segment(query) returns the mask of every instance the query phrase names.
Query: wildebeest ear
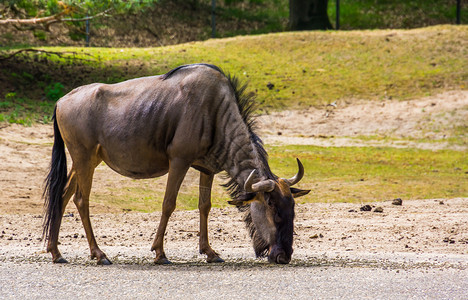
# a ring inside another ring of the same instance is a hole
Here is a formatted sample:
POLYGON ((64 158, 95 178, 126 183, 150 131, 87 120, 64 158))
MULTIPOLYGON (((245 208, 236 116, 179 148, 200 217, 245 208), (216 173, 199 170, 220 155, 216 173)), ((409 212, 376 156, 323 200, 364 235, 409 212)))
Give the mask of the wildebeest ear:
POLYGON ((303 190, 295 188, 290 188, 290 190, 294 198, 295 198, 306 195, 307 194, 312 190, 303 190))
POLYGON ((243 206, 248 204, 253 201, 256 195, 256 193, 246 193, 239 196, 239 197, 233 200, 227 202, 229 203, 229 204, 237 206, 243 206))

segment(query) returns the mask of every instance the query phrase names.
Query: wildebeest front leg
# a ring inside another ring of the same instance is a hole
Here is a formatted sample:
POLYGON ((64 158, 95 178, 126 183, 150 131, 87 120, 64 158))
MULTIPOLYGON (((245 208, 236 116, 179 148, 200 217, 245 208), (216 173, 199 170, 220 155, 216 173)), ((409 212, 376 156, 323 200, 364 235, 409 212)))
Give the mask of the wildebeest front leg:
POLYGON ((168 221, 176 206, 176 200, 179 189, 182 182, 191 164, 182 159, 172 159, 170 162, 169 171, 165 195, 162 207, 162 213, 159 225, 155 239, 151 248, 151 251, 156 251, 155 264, 169 264, 170 262, 167 258, 163 249, 164 237, 168 221))
POLYGON ((200 218, 200 227, 199 248, 200 254, 207 254, 207 262, 225 262, 219 256, 211 247, 209 243, 208 236, 208 216, 211 209, 211 193, 212 185, 214 174, 206 174, 200 171, 199 197, 199 205, 198 203, 200 218))

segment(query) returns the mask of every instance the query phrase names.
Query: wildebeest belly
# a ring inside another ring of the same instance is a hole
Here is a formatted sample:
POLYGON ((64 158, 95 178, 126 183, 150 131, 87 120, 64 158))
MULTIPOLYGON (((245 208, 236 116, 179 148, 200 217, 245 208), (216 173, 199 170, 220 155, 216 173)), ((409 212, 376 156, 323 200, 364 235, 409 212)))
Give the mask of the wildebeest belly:
POLYGON ((99 144, 98 149, 99 157, 112 169, 121 175, 137 179, 152 178, 162 176, 168 172, 169 164, 168 158, 164 153, 160 153, 155 151, 151 151, 151 149, 129 149, 125 147, 107 147, 99 144))

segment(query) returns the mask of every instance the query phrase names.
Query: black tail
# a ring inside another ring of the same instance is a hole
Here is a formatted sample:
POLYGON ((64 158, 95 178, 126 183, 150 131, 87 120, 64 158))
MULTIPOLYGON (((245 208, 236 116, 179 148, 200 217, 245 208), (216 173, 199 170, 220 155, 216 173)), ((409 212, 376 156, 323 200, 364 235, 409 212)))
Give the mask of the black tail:
POLYGON ((61 220, 63 200, 63 193, 67 180, 67 165, 64 141, 63 140, 57 124, 56 113, 56 107, 53 114, 54 128, 54 143, 52 151, 52 158, 50 166, 50 170, 45 180, 45 186, 43 194, 45 212, 43 226, 43 238, 53 238, 52 234, 58 234, 58 230, 52 231, 54 226, 58 226, 57 221, 61 220))

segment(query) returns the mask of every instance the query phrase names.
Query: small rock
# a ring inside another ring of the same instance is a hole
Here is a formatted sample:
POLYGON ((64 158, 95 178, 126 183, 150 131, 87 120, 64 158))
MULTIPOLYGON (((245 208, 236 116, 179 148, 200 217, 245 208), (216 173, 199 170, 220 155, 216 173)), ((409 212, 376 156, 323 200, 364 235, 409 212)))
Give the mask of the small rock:
POLYGON ((380 207, 376 207, 373 212, 378 213, 383 213, 383 208, 379 206, 380 207))
POLYGON ((321 234, 315 234, 309 237, 310 239, 323 238, 324 237, 323 234, 319 233, 321 234))
POLYGON ((274 84, 270 82, 267 84, 267 88, 270 90, 272 90, 274 88, 274 84))
POLYGON ((372 209, 373 208, 369 205, 365 205, 361 207, 360 210, 361 211, 371 211, 372 209))
POLYGON ((64 217, 74 217, 74 214, 72 213, 67 213, 69 214, 65 214, 64 217))
POLYGON ((451 244, 454 244, 455 242, 455 240, 451 238, 445 237, 447 238, 444 238, 443 242, 451 244))
POLYGON ((397 198, 392 201, 392 205, 402 205, 402 200, 401 198, 397 198))
POLYGON ((355 209, 352 209, 348 210, 348 212, 356 212, 356 210, 355 209))
POLYGON ((440 200, 442 201, 439 201, 440 206, 441 205, 444 205, 444 201, 440 200))

